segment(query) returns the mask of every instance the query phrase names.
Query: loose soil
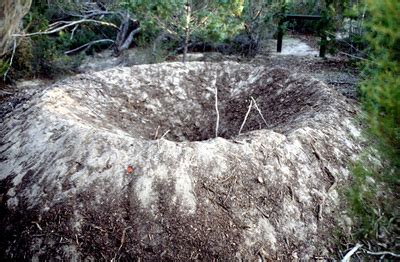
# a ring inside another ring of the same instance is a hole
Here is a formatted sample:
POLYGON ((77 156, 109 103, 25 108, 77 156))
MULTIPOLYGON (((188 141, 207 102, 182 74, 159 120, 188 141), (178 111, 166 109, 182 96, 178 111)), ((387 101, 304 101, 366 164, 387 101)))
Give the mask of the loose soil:
POLYGON ((1 244, 6 258, 61 259, 94 259, 195 260, 280 259, 311 258, 316 256, 331 257, 334 246, 330 237, 341 220, 340 203, 336 189, 348 180, 346 166, 350 158, 358 151, 358 128, 350 121, 355 110, 344 98, 318 80, 284 70, 229 62, 223 63, 192 62, 187 64, 175 63, 119 68, 76 76, 56 83, 35 94, 27 101, 19 106, 2 121, 1 140, 2 221, 4 225, 1 244), (243 134, 238 134, 253 96, 266 122, 253 107, 243 128, 243 134), (216 114, 214 89, 218 89, 219 137, 215 139, 216 114))
POLYGON ((144 260, 155 261, 262 260, 330 259, 335 257, 334 233, 338 228, 347 233, 351 226, 338 193, 349 180, 348 165, 361 149, 359 127, 352 120, 357 110, 351 97, 347 98, 311 75, 324 72, 325 68, 333 68, 335 73, 328 80, 337 77, 342 65, 340 60, 281 56, 277 58, 261 56, 254 59, 252 64, 231 62, 215 63, 206 62, 170 63, 115 68, 103 71, 80 74, 49 85, 35 85, 3 100, 5 110, 0 120, 0 221, 3 226, 0 231, 0 259, 63 260, 144 260), (253 107, 243 125, 252 97, 259 108, 253 107), (215 107, 216 89, 219 120, 218 137, 216 138, 217 111, 215 107))

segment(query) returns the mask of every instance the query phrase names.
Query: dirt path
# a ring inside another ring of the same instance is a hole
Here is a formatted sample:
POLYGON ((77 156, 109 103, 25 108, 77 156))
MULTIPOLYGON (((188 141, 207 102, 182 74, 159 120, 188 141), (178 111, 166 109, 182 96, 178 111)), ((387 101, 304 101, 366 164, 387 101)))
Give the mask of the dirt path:
POLYGON ((282 53, 276 53, 277 40, 269 40, 263 43, 263 47, 259 55, 252 59, 248 59, 235 56, 227 56, 217 53, 189 54, 189 61, 208 61, 212 62, 227 61, 235 61, 271 67, 281 67, 288 70, 292 73, 296 73, 308 75, 322 81, 330 87, 352 100, 357 100, 358 96, 356 86, 359 79, 359 72, 354 63, 344 56, 335 56, 329 55, 325 58, 319 58, 318 39, 312 36, 300 36, 295 35, 291 36, 284 36, 282 53))

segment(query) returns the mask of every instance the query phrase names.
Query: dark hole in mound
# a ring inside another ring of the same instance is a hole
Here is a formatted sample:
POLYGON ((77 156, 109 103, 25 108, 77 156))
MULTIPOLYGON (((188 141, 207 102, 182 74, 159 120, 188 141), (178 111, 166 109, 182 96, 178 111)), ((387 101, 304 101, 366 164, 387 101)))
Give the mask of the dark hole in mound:
MULTIPOLYGON (((284 129, 300 119, 298 118, 315 109, 317 97, 313 94, 313 90, 304 88, 303 83, 297 83, 289 90, 285 90, 285 73, 283 75, 274 79, 273 83, 265 85, 255 85, 249 86, 246 90, 235 96, 233 96, 227 91, 223 81, 217 81, 218 93, 218 112, 219 116, 218 131, 218 137, 230 139, 238 135, 240 130, 241 134, 251 131, 263 129, 284 129)), ((186 121, 182 121, 183 125, 172 125, 168 123, 160 123, 160 129, 169 130, 165 137, 170 140, 179 141, 199 141, 211 139, 216 137, 217 114, 216 112, 215 97, 214 92, 209 98, 209 100, 202 103, 202 112, 187 117, 186 121)))
POLYGON ((218 136, 229 139, 238 135, 247 113, 249 109, 250 101, 255 101, 243 126, 241 133, 267 128, 288 130, 293 123, 297 123, 307 118, 316 111, 322 101, 327 99, 326 92, 321 92, 321 86, 314 81, 301 77, 290 76, 289 72, 283 69, 266 70, 248 66, 235 68, 208 68, 175 74, 173 81, 169 75, 170 71, 158 72, 146 71, 146 79, 135 79, 136 84, 128 89, 131 94, 124 94, 126 90, 109 90, 110 101, 119 100, 119 104, 114 102, 109 102, 100 113, 106 113, 106 125, 108 129, 118 128, 134 137, 152 140, 162 138, 179 142, 186 141, 199 141, 211 139, 216 137, 216 130, 217 116, 215 96, 215 87, 218 91, 218 105, 219 121, 218 136))

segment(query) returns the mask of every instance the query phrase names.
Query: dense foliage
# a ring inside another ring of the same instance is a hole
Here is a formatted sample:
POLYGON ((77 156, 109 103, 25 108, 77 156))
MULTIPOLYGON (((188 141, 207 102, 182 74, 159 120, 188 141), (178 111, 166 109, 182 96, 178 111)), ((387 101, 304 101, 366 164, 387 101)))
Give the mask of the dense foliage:
MULTIPOLYGON (((326 0, 322 1, 308 0, 165 0, 109 0, 97 1, 33 0, 31 10, 25 18, 24 28, 27 33, 42 31, 46 30, 52 23, 65 20, 69 21, 78 20, 89 11, 106 11, 107 15, 94 17, 103 21, 110 21, 119 28, 124 21, 116 19, 119 15, 128 15, 140 28, 140 32, 133 41, 134 45, 152 49, 152 53, 156 58, 153 62, 163 61, 168 56, 187 51, 219 51, 225 53, 233 53, 252 56, 256 54, 263 39, 272 37, 277 30, 280 17, 286 12, 323 15, 322 23, 311 23, 312 30, 316 30, 324 34, 329 31, 334 34, 336 30, 345 6, 357 0, 326 0)), ((116 46, 117 31, 97 24, 83 23, 75 27, 69 27, 49 35, 40 35, 21 39, 14 64, 9 74, 10 78, 31 77, 42 75, 50 76, 65 73, 72 70, 78 66, 81 60, 79 56, 72 56, 83 51, 88 53, 110 47, 114 39, 114 49, 120 51, 116 46), (90 45, 72 53, 67 52, 89 43, 105 38, 111 41, 90 45)), ((5 71, 10 60, 10 54, 0 60, 0 73, 5 71)), ((307 28, 304 24, 300 27, 307 28)))
POLYGON ((357 164, 354 170, 355 180, 349 196, 353 213, 358 220, 360 226, 357 237, 363 239, 372 239, 392 245, 399 234, 399 210, 400 202, 399 198, 400 168, 400 32, 399 28, 400 22, 400 2, 396 0, 386 0, 378 1, 368 0, 369 18, 367 40, 370 47, 369 53, 370 57, 364 68, 365 79, 361 86, 363 113, 363 117, 368 128, 368 134, 371 140, 376 142, 373 147, 357 164))
POLYGON ((197 35, 203 38, 208 38, 216 41, 225 38, 234 33, 238 26, 238 21, 234 18, 240 16, 243 8, 243 0, 227 1, 222 0, 212 1, 201 1, 195 0, 191 1, 181 0, 126 0, 121 2, 121 6, 128 9, 140 21, 145 33, 149 38, 154 37, 161 31, 166 31, 173 35, 182 36, 185 25, 186 13, 186 5, 189 5, 192 12, 190 24, 192 34, 197 35))

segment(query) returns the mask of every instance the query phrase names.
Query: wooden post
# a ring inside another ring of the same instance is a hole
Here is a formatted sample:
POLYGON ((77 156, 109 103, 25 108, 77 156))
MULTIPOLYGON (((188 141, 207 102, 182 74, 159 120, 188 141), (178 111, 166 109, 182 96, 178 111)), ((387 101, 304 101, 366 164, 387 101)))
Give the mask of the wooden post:
POLYGON ((283 23, 284 22, 280 21, 278 26, 277 41, 277 52, 280 53, 282 52, 283 33, 283 23))
POLYGON ((319 57, 324 58, 326 53, 327 36, 326 36, 325 32, 321 32, 321 39, 320 48, 319 57))

